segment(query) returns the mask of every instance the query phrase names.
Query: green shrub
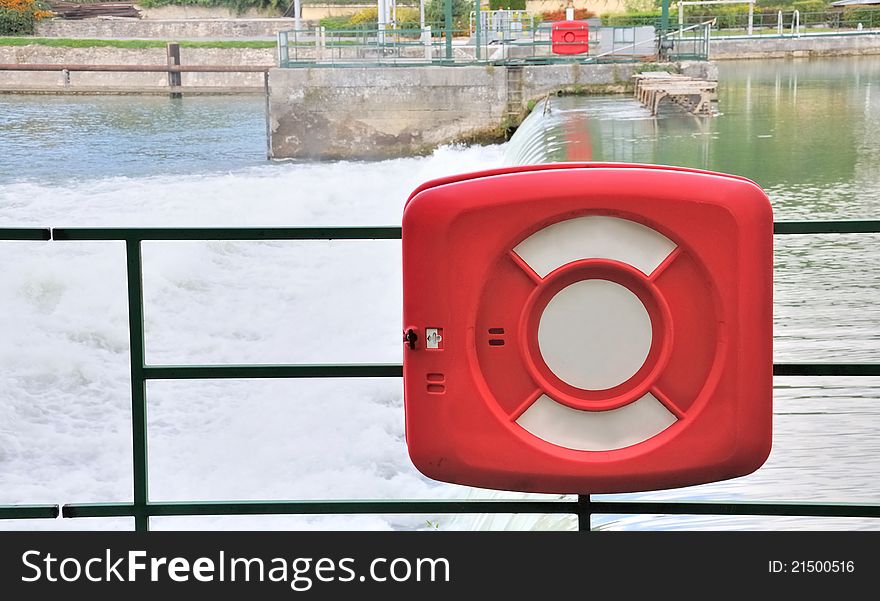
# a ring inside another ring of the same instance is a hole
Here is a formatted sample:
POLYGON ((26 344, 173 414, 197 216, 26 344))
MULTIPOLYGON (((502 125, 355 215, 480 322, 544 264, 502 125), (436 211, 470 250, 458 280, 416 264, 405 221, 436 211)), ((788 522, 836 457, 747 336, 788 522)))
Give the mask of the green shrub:
MULTIPOLYGON (((457 31, 469 29, 469 15, 474 3, 470 0, 452 0, 453 24, 453 28, 457 31)), ((425 7, 426 22, 435 27, 439 26, 442 27, 445 23, 445 0, 427 0, 425 7)))
MULTIPOLYGON (((362 9, 349 16, 329 17, 321 19, 319 23, 329 31, 352 30, 376 30, 378 26, 378 9, 371 7, 362 9)), ((410 30, 420 30, 420 16, 419 9, 411 7, 397 6, 397 29, 410 30)))
POLYGON ((348 16, 334 16, 332 17, 326 17, 319 20, 319 25, 330 31, 335 31, 351 29, 351 24, 348 16))
POLYGON ((623 14, 602 14, 600 18, 603 26, 629 26, 654 25, 661 17, 660 11, 648 11, 644 12, 635 12, 623 14))
POLYGON ((421 28, 420 19, 420 12, 418 8, 406 7, 398 5, 397 12, 397 28, 404 30, 417 30, 421 28))
POLYGON ((38 20, 52 15, 39 0, 0 0, 0 36, 32 35, 35 30, 35 25, 38 20))
POLYGON ((841 24, 847 27, 851 27, 855 28, 860 23, 866 28, 875 27, 880 26, 880 9, 874 8, 862 7, 854 8, 846 8, 841 15, 841 24))
POLYGON ((660 0, 624 0, 624 6, 627 13, 650 12, 660 8, 660 0))
POLYGON ((378 7, 371 7, 369 8, 360 9, 349 17, 349 21, 352 25, 367 24, 371 23, 375 25, 378 21, 378 7))
POLYGON ((35 21, 31 14, 15 10, 7 9, 0 9, 0 36, 31 35, 34 33, 35 21))
POLYGON ((815 13, 824 12, 827 10, 828 4, 825 0, 799 0, 792 3, 792 9, 798 10, 801 14, 808 13, 815 13))
POLYGON ((499 10, 503 9, 518 10, 525 10, 526 6, 526 0, 489 0, 489 6, 490 10, 499 10))

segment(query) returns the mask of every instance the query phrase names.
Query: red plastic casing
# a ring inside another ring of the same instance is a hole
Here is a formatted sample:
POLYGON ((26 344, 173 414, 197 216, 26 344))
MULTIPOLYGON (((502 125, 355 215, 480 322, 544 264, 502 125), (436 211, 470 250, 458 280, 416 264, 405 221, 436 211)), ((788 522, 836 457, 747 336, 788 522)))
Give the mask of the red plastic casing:
POLYGON ((587 53, 589 50, 589 30, 587 21, 559 21, 552 24, 551 33, 551 49, 553 54, 570 55, 587 53))
POLYGON ((404 379, 407 444, 412 461, 423 474, 437 480, 486 488, 549 493, 602 493, 653 490, 715 481, 748 474, 762 465, 770 452, 772 419, 772 211, 766 195, 756 184, 742 177, 674 167, 590 163, 537 165, 494 170, 440 179, 423 184, 410 197, 403 214, 403 327, 416 333, 415 349, 404 344, 404 379), (599 395, 570 388, 547 377, 534 342, 534 306, 565 284, 587 278, 609 279, 631 289, 649 307, 658 344, 631 383, 599 395), (526 270, 511 249, 534 233, 557 222, 589 215, 617 217, 644 225, 666 236, 677 248, 649 279, 624 264, 585 257, 562 266, 542 280, 526 270), (649 389, 677 419, 671 426, 642 442, 614 450, 586 451, 555 445, 526 431, 515 421, 540 392, 581 411, 605 411, 626 405, 649 389), (426 349, 425 328, 442 329, 440 348, 426 349))

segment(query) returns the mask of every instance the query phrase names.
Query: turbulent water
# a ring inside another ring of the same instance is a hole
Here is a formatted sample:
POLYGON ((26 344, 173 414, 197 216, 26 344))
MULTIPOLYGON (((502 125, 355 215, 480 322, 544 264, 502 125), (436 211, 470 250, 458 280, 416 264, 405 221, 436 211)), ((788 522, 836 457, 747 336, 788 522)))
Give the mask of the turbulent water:
MULTIPOLYGON (((395 225, 409 191, 427 178, 500 165, 506 147, 442 148, 430 156, 380 162, 266 163, 263 100, 243 98, 11 97, 0 97, 0 226, 395 225)), ((0 504, 124 501, 131 497, 128 343, 124 251, 118 242, 0 242, 0 504)), ((654 162, 700 167, 746 175, 766 187, 778 218, 876 218, 880 204, 880 62, 876 58, 833 61, 722 64, 719 117, 705 120, 668 112, 654 120, 632 99, 620 96, 564 101, 556 110, 579 113, 574 125, 559 134, 568 137, 555 159, 654 162)), ((431 482, 416 472, 406 455, 400 380, 153 382, 148 387, 152 500, 487 497, 489 493, 431 482)), ((340 241, 334 242, 230 242, 144 243, 147 362, 151 363, 400 362, 400 242, 340 241)), ((640 495, 644 498, 879 502, 877 379, 779 379, 776 392, 774 450, 767 464, 753 475, 722 483, 640 495)), ((855 236, 789 236, 777 238, 775 324, 777 361, 876 361, 880 350, 877 235, 855 236)), ((250 516, 153 519, 153 528, 570 528, 573 518, 529 516, 250 516)), ((875 522, 851 519, 595 516, 594 526, 615 528, 869 528, 875 522)), ((0 522, 0 528, 131 528, 129 519, 0 522)))

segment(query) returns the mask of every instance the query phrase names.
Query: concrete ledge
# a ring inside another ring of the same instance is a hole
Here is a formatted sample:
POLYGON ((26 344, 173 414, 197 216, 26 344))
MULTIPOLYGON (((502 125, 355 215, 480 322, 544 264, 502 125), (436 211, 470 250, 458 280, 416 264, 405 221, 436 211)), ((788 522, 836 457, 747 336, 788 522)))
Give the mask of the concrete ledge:
POLYGON ((175 40, 209 38, 237 39, 274 38, 280 30, 295 29, 295 20, 288 18, 214 19, 170 19, 166 20, 110 19, 94 18, 90 19, 72 20, 52 19, 39 22, 36 28, 36 36, 41 37, 106 39, 162 39, 175 40))
POLYGON ((880 33, 870 34, 829 36, 777 37, 737 39, 712 38, 710 53, 713 60, 758 59, 777 58, 789 58, 880 54, 880 33))
POLYGON ((206 87, 190 86, 182 86, 176 89, 165 86, 143 87, 83 86, 72 87, 56 86, 10 86, 0 85, 0 94, 31 95, 158 95, 167 96, 176 91, 184 96, 197 95, 265 95, 265 87, 249 87, 245 86, 237 87, 210 86, 206 87))
MULTIPOLYGON (((67 81, 61 72, 0 71, 0 88, 7 90, 31 89, 35 91, 57 88, 59 93, 86 93, 90 90, 114 89, 139 90, 149 93, 152 88, 167 88, 168 78, 165 73, 71 72, 67 81)), ((0 46, 0 64, 60 64, 113 65, 160 65, 168 63, 165 48, 132 49, 103 47, 93 48, 71 48, 30 45, 26 46, 0 46)), ((269 65, 274 63, 274 49, 224 48, 181 48, 181 61, 182 65, 269 65)), ((183 87, 215 87, 219 90, 237 88, 264 88, 264 73, 182 73, 183 87)))

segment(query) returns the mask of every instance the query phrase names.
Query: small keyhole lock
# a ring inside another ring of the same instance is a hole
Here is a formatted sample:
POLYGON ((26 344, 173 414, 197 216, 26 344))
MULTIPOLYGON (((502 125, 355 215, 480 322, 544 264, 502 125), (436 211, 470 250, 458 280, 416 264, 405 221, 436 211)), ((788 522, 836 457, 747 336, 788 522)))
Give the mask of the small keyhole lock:
POLYGON ((408 344, 409 348, 414 350, 416 348, 416 344, 418 339, 418 335, 416 333, 413 329, 408 329, 405 333, 404 338, 404 342, 408 344))

